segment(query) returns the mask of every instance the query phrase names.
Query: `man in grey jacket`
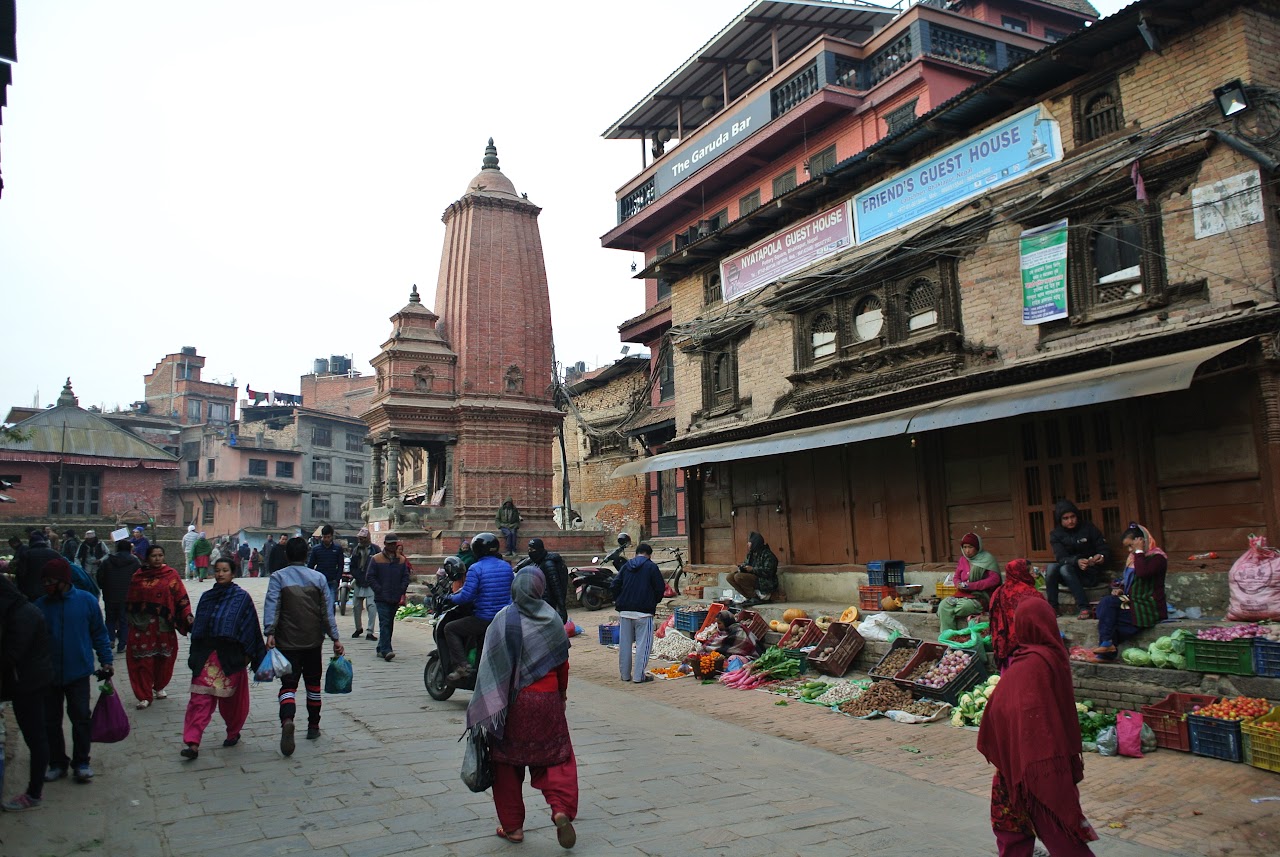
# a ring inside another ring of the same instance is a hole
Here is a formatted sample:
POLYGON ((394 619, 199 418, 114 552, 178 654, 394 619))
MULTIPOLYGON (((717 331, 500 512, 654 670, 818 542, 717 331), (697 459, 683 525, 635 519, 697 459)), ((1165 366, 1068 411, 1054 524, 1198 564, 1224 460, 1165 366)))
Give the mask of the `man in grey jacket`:
POLYGON ((306 738, 311 741, 320 738, 322 647, 326 636, 333 641, 333 654, 338 657, 344 653, 334 613, 334 604, 324 575, 305 566, 308 553, 307 540, 295 536, 286 543, 285 552, 289 565, 271 575, 264 607, 264 631, 268 649, 279 647, 294 669, 280 680, 279 705, 281 727, 280 750, 287 757, 295 751, 294 720, 296 709, 296 694, 300 677, 305 686, 308 723, 306 738))

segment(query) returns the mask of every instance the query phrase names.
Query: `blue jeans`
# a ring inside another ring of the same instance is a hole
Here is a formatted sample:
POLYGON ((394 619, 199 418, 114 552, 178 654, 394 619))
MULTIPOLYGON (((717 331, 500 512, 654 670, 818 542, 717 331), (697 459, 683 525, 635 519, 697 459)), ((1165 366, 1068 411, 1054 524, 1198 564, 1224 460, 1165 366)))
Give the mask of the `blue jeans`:
POLYGON ((121 603, 108 603, 104 604, 105 622, 109 639, 111 645, 120 651, 124 651, 128 639, 129 627, 126 616, 125 605, 122 601, 121 603))
POLYGON ((637 619, 619 617, 619 663, 621 680, 639 682, 643 680, 652 645, 653 633, 653 615, 637 619), (635 647, 634 660, 632 650, 633 642, 635 647))
POLYGON ((1085 582, 1084 575, 1077 566, 1068 564, 1052 563, 1045 568, 1045 595, 1048 602, 1056 610, 1058 606, 1059 584, 1065 583, 1075 599, 1078 611, 1088 609, 1089 605, 1088 597, 1085 591, 1085 582))
POLYGON ((331 580, 327 581, 330 597, 330 606, 336 605, 337 599, 337 592, 339 581, 337 580, 331 580))
POLYGON ((506 554, 514 554, 516 551, 516 547, 518 527, 513 528, 499 527, 500 531, 506 542, 506 554))
POLYGON ((378 638, 376 649, 377 655, 384 655, 392 651, 392 637, 394 616, 398 609, 396 605, 383 602, 375 602, 378 614, 378 638))
POLYGON ((1140 629, 1133 621, 1133 610, 1122 610, 1119 596, 1109 595, 1101 599, 1096 609, 1099 626, 1099 646, 1114 645, 1124 639, 1135 635, 1140 629))

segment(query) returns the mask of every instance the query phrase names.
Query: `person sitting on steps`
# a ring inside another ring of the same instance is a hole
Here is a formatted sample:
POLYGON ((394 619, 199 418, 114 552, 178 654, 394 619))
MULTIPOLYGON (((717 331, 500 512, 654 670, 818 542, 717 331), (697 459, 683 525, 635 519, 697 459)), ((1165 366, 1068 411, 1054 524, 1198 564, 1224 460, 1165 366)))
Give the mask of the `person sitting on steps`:
POLYGON ((778 586, 777 570, 778 566, 777 558, 759 533, 752 531, 748 538, 748 552, 743 564, 739 565, 737 571, 727 575, 727 582, 747 599, 742 606, 753 606, 768 602, 778 586))
POLYGON ((1048 565, 1045 572, 1045 597, 1057 613, 1059 584, 1064 582, 1073 593, 1080 619, 1089 619, 1089 603, 1085 588, 1094 582, 1096 575, 1105 569, 1111 558, 1111 551, 1101 531, 1092 523, 1081 518, 1078 508, 1071 500, 1058 501, 1054 512, 1057 525, 1050 533, 1050 544, 1055 556, 1055 562, 1048 565))

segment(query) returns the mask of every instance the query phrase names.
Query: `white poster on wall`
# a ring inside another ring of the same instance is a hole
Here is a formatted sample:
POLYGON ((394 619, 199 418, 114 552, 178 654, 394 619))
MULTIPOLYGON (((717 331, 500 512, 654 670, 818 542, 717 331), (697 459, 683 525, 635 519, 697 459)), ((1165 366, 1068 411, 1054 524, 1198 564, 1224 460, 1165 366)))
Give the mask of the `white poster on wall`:
POLYGON ((1197 240, 1262 222, 1264 215, 1260 175, 1257 169, 1249 172, 1229 177, 1204 186, 1192 187, 1192 195, 1195 236, 1197 240))

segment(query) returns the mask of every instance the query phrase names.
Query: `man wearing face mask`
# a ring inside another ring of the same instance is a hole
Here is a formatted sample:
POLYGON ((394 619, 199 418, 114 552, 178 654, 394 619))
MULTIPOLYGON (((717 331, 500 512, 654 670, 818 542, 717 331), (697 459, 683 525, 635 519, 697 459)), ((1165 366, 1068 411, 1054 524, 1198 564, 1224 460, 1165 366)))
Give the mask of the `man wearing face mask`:
POLYGON ((528 559, 521 562, 516 570, 532 565, 543 572, 546 585, 543 600, 557 612, 563 622, 567 621, 567 608, 566 604, 568 584, 568 568, 560 554, 548 551, 542 539, 533 537, 528 543, 528 559))
POLYGON ((108 677, 114 674, 112 648, 97 599, 88 593, 72 587, 70 565, 59 557, 46 562, 39 574, 45 595, 36 602, 44 616, 49 636, 54 675, 46 697, 46 729, 49 747, 49 767, 44 779, 50 782, 66 777, 69 768, 78 783, 88 783, 95 776, 90 766, 90 677, 94 674, 94 651, 101 666, 99 676, 108 677), (72 755, 68 759, 62 725, 64 706, 72 727, 72 755))

